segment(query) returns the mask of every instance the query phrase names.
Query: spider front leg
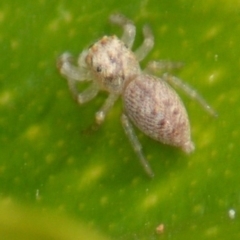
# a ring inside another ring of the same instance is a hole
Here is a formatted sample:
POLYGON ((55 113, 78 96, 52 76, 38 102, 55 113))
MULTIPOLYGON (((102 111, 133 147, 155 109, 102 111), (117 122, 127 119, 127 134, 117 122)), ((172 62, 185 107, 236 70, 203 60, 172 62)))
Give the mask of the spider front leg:
POLYGON ((114 14, 110 16, 110 21, 113 23, 118 25, 122 27, 124 32, 123 33, 121 40, 131 49, 134 42, 136 32, 136 28, 132 21, 128 19, 124 16, 120 14, 114 14))
MULTIPOLYGON (((74 80, 77 81, 84 81, 88 80, 89 75, 87 70, 81 67, 77 67, 72 64, 73 60, 73 58, 71 54, 67 52, 65 52, 59 57, 57 63, 57 67, 62 75, 68 79, 74 80)), ((84 54, 85 56, 85 51, 84 54)))
POLYGON ((98 94, 99 90, 99 88, 97 84, 93 82, 89 87, 82 92, 77 94, 77 101, 80 105, 81 104, 85 103, 91 100, 98 94))
MULTIPOLYGON (((92 80, 90 78, 87 70, 83 68, 74 66, 72 63, 72 56, 68 53, 63 53, 59 58, 57 64, 57 66, 60 72, 67 80, 69 88, 75 100, 80 104, 82 104, 94 98, 97 94, 99 90, 99 88, 97 84, 93 82, 88 88, 81 93, 80 94, 77 88, 77 82, 88 81, 92 80)), ((85 52, 82 53, 85 55, 85 52)), ((81 56, 80 54, 80 58, 81 60, 81 56)))
POLYGON ((130 122, 129 118, 124 114, 122 114, 121 119, 123 127, 128 138, 132 146, 140 161, 140 162, 148 176, 151 178, 155 177, 154 176, 154 174, 151 168, 142 151, 142 147, 141 144, 138 139, 131 123, 130 122))
POLYGON ((101 124, 105 119, 105 117, 106 115, 113 106, 116 101, 119 97, 119 95, 114 93, 110 93, 108 97, 105 102, 101 108, 96 114, 95 116, 97 124, 101 124))

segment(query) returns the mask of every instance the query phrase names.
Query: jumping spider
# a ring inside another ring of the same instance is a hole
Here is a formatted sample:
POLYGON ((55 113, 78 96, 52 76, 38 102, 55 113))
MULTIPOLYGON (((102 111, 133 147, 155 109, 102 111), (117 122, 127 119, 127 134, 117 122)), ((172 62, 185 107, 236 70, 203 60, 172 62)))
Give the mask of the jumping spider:
MULTIPOLYGON (((133 128, 132 123, 145 134, 159 142, 181 148, 184 152, 189 153, 194 151, 194 145, 191 139, 189 119, 183 103, 177 94, 168 84, 168 82, 183 89, 190 97, 198 101, 209 114, 215 115, 215 112, 197 92, 177 78, 169 74, 165 74, 160 78, 151 75, 141 70, 139 62, 145 58, 154 45, 154 39, 151 30, 148 26, 144 26, 143 31, 144 40, 141 46, 134 52, 131 50, 135 37, 136 30, 134 24, 130 20, 123 16, 118 14, 110 15, 110 21, 115 24, 120 25, 123 29, 123 35, 120 40, 117 36, 105 36, 88 49, 83 51, 78 58, 78 66, 72 65, 72 56, 67 52, 61 55, 58 60, 57 65, 60 72, 67 80, 71 92, 80 105, 94 98, 100 90, 104 90, 110 93, 102 107, 96 114, 96 123, 101 124, 117 99, 121 96, 124 108, 121 118, 122 124, 126 134, 129 139, 131 144, 146 172, 151 177, 155 176, 142 151, 142 147, 137 137, 133 128), (77 82, 83 81, 92 81, 91 85, 84 91, 79 93, 76 86, 77 82)), ((169 68, 169 62, 160 61, 159 62, 154 61, 149 63, 146 70, 155 70, 169 68)), ((170 67, 174 68, 174 64, 170 63, 170 67)))

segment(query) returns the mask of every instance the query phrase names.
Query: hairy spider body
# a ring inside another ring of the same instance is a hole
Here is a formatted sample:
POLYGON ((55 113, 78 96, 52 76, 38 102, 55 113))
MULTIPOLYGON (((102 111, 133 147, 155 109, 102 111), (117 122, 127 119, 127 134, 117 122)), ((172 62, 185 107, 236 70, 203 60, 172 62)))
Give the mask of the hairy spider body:
POLYGON ((126 114, 139 129, 147 135, 152 138, 163 143, 182 148, 182 150, 188 153, 195 149, 190 137, 190 128, 187 113, 181 100, 174 90, 164 81, 159 81, 159 79, 149 75, 140 75, 130 82, 123 94, 123 98, 126 114))
POLYGON ((91 47, 86 58, 86 62, 93 76, 100 86, 100 88, 109 92, 121 95, 123 90, 125 83, 135 78, 136 76, 141 74, 141 70, 138 62, 133 52, 120 40, 115 36, 109 37, 105 36, 91 47))
MULTIPOLYGON (((124 109, 121 119, 124 130, 129 139, 132 146, 145 170, 150 177, 154 175, 152 170, 142 151, 142 147, 137 137, 133 128, 132 123, 148 136, 162 143, 174 146, 181 148, 184 152, 189 153, 194 150, 194 145, 191 139, 190 128, 188 116, 184 106, 181 100, 175 91, 168 85, 167 80, 181 88, 192 98, 196 99, 209 113, 214 115, 215 113, 209 106, 201 96, 197 94, 195 90, 183 83, 180 79, 165 73, 162 78, 158 78, 147 73, 141 70, 139 63, 147 55, 154 45, 154 39, 151 31, 148 26, 144 26, 143 30, 144 40, 143 44, 134 52, 131 50, 135 37, 135 27, 133 23, 122 15, 115 14, 110 17, 111 22, 121 26, 124 31, 121 40, 115 36, 105 36, 88 49, 83 51, 78 58, 78 66, 72 65, 72 56, 68 53, 62 54, 58 60, 58 67, 61 74, 67 79, 70 91, 79 104, 89 101, 95 97, 100 90, 104 90, 110 93, 102 107, 96 114, 96 123, 101 124, 104 120, 106 115, 112 107, 117 99, 121 96, 123 101, 124 109), (91 86, 79 94, 75 83, 82 81, 92 81, 91 86)), ((169 68, 169 62, 150 62, 148 66, 148 70, 152 70, 161 69, 165 67, 169 68)))

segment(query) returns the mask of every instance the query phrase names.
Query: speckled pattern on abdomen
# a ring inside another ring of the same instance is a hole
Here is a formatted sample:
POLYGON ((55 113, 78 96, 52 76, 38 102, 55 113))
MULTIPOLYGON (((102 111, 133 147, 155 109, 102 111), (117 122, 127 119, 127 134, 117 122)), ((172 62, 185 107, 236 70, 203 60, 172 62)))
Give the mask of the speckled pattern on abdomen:
POLYGON ((189 145, 190 137, 189 129, 190 129, 188 118, 185 108, 181 100, 172 88, 164 81, 158 78, 148 75, 139 76, 128 84, 123 94, 124 109, 131 120, 140 130, 150 137, 160 142, 174 146, 181 147, 186 153, 190 150, 185 147, 189 145))

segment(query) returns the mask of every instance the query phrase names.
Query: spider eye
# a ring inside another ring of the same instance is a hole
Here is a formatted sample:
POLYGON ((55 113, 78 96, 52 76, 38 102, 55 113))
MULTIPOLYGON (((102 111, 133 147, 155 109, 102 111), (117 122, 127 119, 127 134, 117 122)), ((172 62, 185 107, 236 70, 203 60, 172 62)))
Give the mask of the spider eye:
POLYGON ((97 72, 101 72, 102 70, 101 66, 98 66, 96 69, 97 72))

